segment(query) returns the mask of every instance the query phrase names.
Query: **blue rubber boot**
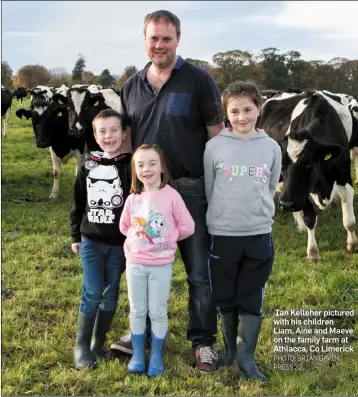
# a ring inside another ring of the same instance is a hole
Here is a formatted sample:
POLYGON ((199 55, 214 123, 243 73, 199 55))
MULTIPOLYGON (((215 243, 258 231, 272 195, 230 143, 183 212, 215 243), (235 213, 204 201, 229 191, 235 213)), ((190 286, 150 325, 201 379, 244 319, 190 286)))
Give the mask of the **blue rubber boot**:
POLYGON ((146 335, 145 333, 141 334, 135 334, 131 333, 131 337, 133 349, 133 354, 131 359, 128 365, 128 368, 129 372, 136 373, 141 373, 145 371, 145 352, 144 347, 145 343, 146 335))
POLYGON ((156 338, 153 332, 151 333, 152 341, 152 348, 150 357, 148 370, 147 372, 148 376, 153 377, 160 375, 164 370, 164 366, 162 356, 162 350, 166 339, 166 335, 163 339, 156 338))

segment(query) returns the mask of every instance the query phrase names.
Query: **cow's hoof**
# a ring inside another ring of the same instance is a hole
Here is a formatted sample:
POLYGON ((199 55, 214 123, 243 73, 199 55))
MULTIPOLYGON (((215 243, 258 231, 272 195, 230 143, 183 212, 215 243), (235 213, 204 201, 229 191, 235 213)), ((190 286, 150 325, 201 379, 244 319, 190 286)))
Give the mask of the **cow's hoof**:
POLYGON ((358 179, 356 179, 355 182, 355 184, 358 184, 358 179))
POLYGON ((358 251, 358 240, 350 244, 348 244, 347 249, 349 253, 357 253, 358 251))
POLYGON ((321 261, 321 257, 320 257, 318 252, 310 252, 307 256, 307 260, 312 263, 319 263, 321 261))
POLYGON ((50 200, 54 200, 58 199, 58 194, 54 193, 51 193, 51 195, 49 197, 50 200))

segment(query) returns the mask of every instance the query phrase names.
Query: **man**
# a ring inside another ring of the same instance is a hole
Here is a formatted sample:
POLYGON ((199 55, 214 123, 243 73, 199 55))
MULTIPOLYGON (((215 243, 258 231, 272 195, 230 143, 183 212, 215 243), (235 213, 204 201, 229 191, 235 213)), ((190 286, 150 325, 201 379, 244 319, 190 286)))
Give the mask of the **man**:
MULTIPOLYGON (((189 293, 189 321, 186 338, 191 341, 195 355, 197 368, 203 373, 215 372, 217 368, 217 355, 212 349, 217 329, 216 309, 211 293, 208 265, 208 248, 209 244, 205 218, 207 206, 203 180, 203 155, 207 139, 216 136, 224 127, 220 93, 218 87, 207 72, 184 61, 181 57, 176 55, 176 50, 180 40, 180 20, 170 12, 161 10, 146 16, 144 23, 144 32, 147 54, 151 61, 139 72, 126 81, 121 92, 123 110, 131 129, 131 137, 134 150, 143 143, 159 144, 166 155, 174 186, 182 196, 195 222, 195 231, 194 235, 178 244, 188 277, 189 293)), ((124 352, 132 354, 131 336, 127 336, 110 346, 113 353, 124 352)))

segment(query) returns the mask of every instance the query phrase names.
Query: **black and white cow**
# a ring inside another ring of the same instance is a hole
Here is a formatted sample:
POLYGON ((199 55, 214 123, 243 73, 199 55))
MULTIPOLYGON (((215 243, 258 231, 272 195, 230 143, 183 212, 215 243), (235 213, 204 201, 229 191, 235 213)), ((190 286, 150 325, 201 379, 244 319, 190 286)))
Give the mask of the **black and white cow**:
POLYGON ((64 83, 61 87, 58 87, 54 89, 55 93, 54 91, 55 94, 60 94, 64 96, 65 97, 67 97, 68 90, 71 88, 67 87, 64 83))
POLYGON ((283 91, 271 89, 261 90, 261 95, 263 99, 264 100, 265 100, 269 99, 278 94, 282 92, 283 91))
POLYGON ((32 118, 32 125, 36 140, 36 144, 38 148, 45 148, 49 147, 52 160, 54 181, 52 190, 49 198, 54 199, 58 198, 61 172, 61 164, 66 164, 71 157, 76 157, 77 161, 76 171, 76 175, 84 159, 84 139, 71 138, 68 134, 68 112, 66 107, 60 106, 48 101, 40 100, 35 100, 30 109, 20 109, 16 111, 16 116, 22 119, 23 115, 28 119, 32 118))
POLYGON ((336 102, 321 92, 305 92, 283 99, 270 99, 263 105, 258 126, 262 128, 280 144, 282 149, 282 171, 283 187, 279 202, 282 209, 292 212, 300 230, 308 230, 307 258, 312 261, 316 261, 320 259, 315 236, 315 227, 317 223, 317 217, 312 201, 322 210, 328 208, 335 196, 340 197, 343 215, 343 224, 347 232, 347 248, 349 252, 356 252, 358 248, 358 242, 355 232, 356 223, 353 206, 354 191, 352 185, 350 165, 349 144, 351 137, 346 126, 341 120, 348 121, 349 117, 344 107, 338 108, 336 102))
POLYGON ((351 158, 355 165, 355 171, 356 177, 355 182, 358 183, 358 101, 352 96, 345 94, 337 93, 333 93, 325 90, 323 93, 342 105, 347 108, 350 114, 351 120, 347 122, 347 128, 351 128, 351 138, 349 143, 351 151, 351 158))
POLYGON ((83 88, 87 89, 89 86, 89 84, 75 84, 70 88, 83 88))
POLYGON ((17 99, 17 108, 22 107, 23 103, 23 100, 26 98, 27 94, 27 89, 24 87, 18 87, 13 91, 12 95, 17 99))
POLYGON ((264 103, 267 99, 273 98, 282 98, 290 97, 303 92, 303 90, 296 88, 288 88, 284 90, 283 91, 271 89, 263 90, 261 91, 261 95, 264 103))
POLYGON ((92 91, 93 90, 98 90, 98 91, 103 89, 103 86, 102 85, 98 85, 92 84, 88 86, 88 90, 92 91))
POLYGON ((55 97, 56 95, 57 101, 53 103, 55 103, 59 105, 60 106, 67 106, 68 100, 68 92, 70 88, 65 85, 61 85, 63 86, 54 89, 54 93, 52 97, 52 98, 48 101, 53 102, 54 95, 55 97))
POLYGON ((39 85, 33 89, 27 91, 31 94, 30 102, 30 106, 32 106, 33 102, 39 100, 51 101, 54 94, 54 89, 51 87, 39 85))
POLYGON ((12 92, 3 86, 1 86, 1 118, 3 122, 3 137, 4 139, 7 135, 8 129, 8 122, 11 110, 12 98, 12 92))
POLYGON ((358 103, 356 99, 351 96, 346 94, 334 93, 324 90, 322 93, 341 105, 341 106, 336 105, 337 110, 342 119, 344 125, 351 137, 349 143, 351 149, 358 146, 358 103), (342 112, 340 108, 343 106, 346 109, 342 112))
MULTIPOLYGON (((98 145, 94 137, 92 125, 92 122, 95 116, 102 110, 107 108, 111 108, 121 113, 122 108, 120 98, 112 89, 107 89, 99 90, 95 88, 91 91, 89 89, 80 87, 72 87, 68 92, 69 129, 70 136, 75 137, 84 137, 89 151, 101 150, 98 145)), ((59 97, 54 94, 53 101, 60 104, 59 97)))

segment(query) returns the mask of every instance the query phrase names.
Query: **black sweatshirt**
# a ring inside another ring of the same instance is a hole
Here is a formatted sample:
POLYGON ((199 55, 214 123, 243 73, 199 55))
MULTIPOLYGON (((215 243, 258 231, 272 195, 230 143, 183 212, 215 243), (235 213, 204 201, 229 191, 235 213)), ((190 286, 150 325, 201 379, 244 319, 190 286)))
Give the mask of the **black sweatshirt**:
POLYGON ((99 152, 93 152, 90 158, 86 159, 78 173, 74 187, 74 197, 70 217, 71 233, 72 243, 81 242, 81 235, 88 238, 94 242, 118 246, 123 245, 125 238, 121 233, 119 229, 119 222, 125 201, 129 194, 130 186, 130 168, 131 154, 125 153, 111 159, 103 158, 103 153, 99 152))

